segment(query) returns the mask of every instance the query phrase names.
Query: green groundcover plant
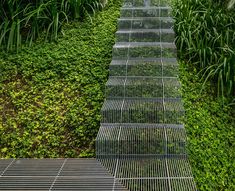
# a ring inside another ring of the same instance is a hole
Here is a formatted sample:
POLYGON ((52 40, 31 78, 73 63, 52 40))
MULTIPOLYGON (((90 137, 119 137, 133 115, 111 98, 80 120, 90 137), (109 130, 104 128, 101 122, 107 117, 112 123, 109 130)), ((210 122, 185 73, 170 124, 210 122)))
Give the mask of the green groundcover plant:
POLYGON ((119 16, 120 1, 114 1, 110 0, 108 5, 103 11, 98 13, 92 18, 92 22, 88 17, 84 22, 77 22, 69 23, 61 29, 64 35, 59 37, 57 42, 47 43, 37 42, 30 48, 24 47, 19 54, 7 53, 1 53, 0 56, 0 125, 0 158, 5 157, 34 157, 38 158, 45 157, 71 157, 94 156, 94 141, 99 128, 100 112, 104 96, 104 85, 107 79, 108 71, 108 65, 110 64, 112 53, 112 47, 114 43, 117 20, 119 16))
POLYGON ((202 83, 196 71, 185 67, 185 63, 180 63, 180 75, 182 86, 182 92, 186 117, 185 124, 188 140, 188 152, 193 172, 193 174, 197 184, 198 190, 203 191, 210 191, 215 190, 226 191, 235 190, 235 135, 235 116, 234 109, 226 106, 222 107, 222 100, 219 101, 213 94, 211 85, 207 83, 204 91, 200 93, 202 83))

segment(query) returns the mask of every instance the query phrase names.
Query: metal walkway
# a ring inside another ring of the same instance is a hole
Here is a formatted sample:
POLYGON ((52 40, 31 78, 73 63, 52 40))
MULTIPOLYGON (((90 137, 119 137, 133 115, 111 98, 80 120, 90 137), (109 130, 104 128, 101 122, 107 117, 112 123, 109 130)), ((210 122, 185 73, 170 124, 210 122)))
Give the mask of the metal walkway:
POLYGON ((115 181, 114 188, 122 183, 128 190, 135 191, 194 191, 196 188, 191 171, 185 148, 186 136, 182 118, 184 115, 184 109, 179 91, 180 85, 178 78, 178 64, 176 58, 176 48, 174 42, 175 37, 173 29, 174 21, 171 16, 171 9, 168 3, 171 0, 124 0, 124 4, 121 10, 121 17, 118 21, 118 30, 116 34, 116 43, 113 48, 113 59, 110 65, 110 74, 109 79, 106 85, 106 99, 102 108, 102 123, 97 138, 97 158, 114 177, 115 181))
POLYGON ((186 141, 186 135, 182 119, 184 115, 184 110, 179 91, 180 85, 178 78, 178 66, 176 58, 176 49, 174 42, 173 20, 171 16, 171 9, 167 0, 124 0, 124 4, 121 10, 121 17, 118 21, 118 30, 116 34, 116 43, 113 48, 113 59, 110 65, 110 76, 106 86, 106 99, 102 108, 102 119, 96 145, 97 159, 36 159, 0 160, 0 190, 62 190, 67 191, 71 190, 88 191, 120 191, 124 190, 137 191, 197 191, 193 178, 185 147, 186 141))
POLYGON ((115 181, 115 190, 113 187, 115 179, 96 159, 20 159, 16 160, 10 159, 2 159, 0 162, 0 191, 12 190, 19 190, 23 191, 27 190, 34 191, 50 191, 54 190, 73 191, 109 191, 113 190, 124 191, 126 190, 122 185, 115 181))

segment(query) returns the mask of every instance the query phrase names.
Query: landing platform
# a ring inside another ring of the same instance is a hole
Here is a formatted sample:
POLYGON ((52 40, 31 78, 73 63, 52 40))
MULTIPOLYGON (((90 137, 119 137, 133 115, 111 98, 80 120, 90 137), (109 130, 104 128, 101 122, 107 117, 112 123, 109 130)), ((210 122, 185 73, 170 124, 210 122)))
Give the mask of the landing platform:
POLYGON ((11 190, 32 190, 30 191, 36 190, 45 191, 60 190, 69 191, 73 190, 86 191, 99 191, 97 190, 106 191, 113 191, 111 190, 119 191, 126 190, 123 186, 116 181, 112 175, 95 159, 16 159, 18 160, 10 159, 2 159, 0 162, 0 191, 11 190))

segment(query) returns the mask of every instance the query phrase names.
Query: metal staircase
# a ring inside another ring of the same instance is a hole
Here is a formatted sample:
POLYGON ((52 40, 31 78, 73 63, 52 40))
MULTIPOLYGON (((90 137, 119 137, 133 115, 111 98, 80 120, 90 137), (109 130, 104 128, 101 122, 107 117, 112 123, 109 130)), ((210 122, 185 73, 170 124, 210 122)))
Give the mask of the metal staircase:
POLYGON ((184 109, 179 91, 180 85, 178 78, 178 66, 176 58, 176 48, 174 44, 174 32, 172 28, 174 21, 171 16, 171 9, 167 0, 124 0, 124 4, 121 10, 121 17, 118 21, 118 30, 116 34, 116 43, 113 48, 113 59, 110 65, 110 75, 106 87, 106 99, 101 110, 102 116, 101 126, 97 138, 96 150, 98 159, 0 159, 0 190, 41 190, 50 191, 54 190, 105 191, 196 191, 196 187, 194 182, 186 152, 186 135, 182 119, 184 115, 184 109))
POLYGON ((121 17, 118 21, 118 30, 116 34, 116 43, 113 48, 113 59, 110 65, 110 74, 109 79, 106 84, 106 99, 101 110, 102 116, 101 126, 97 138, 97 158, 101 163, 114 177, 114 182, 113 189, 116 190, 116 185, 123 184, 128 190, 135 191, 194 191, 196 188, 191 171, 185 148, 186 142, 186 135, 182 119, 184 115, 184 109, 179 91, 180 85, 178 78, 178 64, 176 58, 176 48, 174 42, 174 34, 173 27, 174 21, 171 16, 171 9, 169 5, 169 0, 124 0, 124 4, 121 10, 121 17))

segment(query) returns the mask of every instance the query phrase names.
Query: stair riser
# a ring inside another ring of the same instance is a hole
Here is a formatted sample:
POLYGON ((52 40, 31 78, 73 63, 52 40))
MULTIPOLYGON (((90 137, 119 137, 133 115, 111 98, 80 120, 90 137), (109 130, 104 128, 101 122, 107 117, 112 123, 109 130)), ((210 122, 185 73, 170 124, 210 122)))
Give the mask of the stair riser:
POLYGON ((112 142, 108 140, 106 142, 104 139, 103 143, 101 140, 98 144, 102 149, 100 149, 98 154, 101 155, 119 156, 125 158, 132 157, 134 157, 129 155, 152 155, 152 157, 160 155, 175 155, 173 154, 181 155, 186 154, 185 147, 185 141, 174 143, 176 142, 168 142, 166 143, 164 139, 160 140, 157 139, 152 142, 148 141, 132 141, 128 140, 126 141, 112 142))
POLYGON ((178 65, 176 62, 172 61, 173 62, 167 61, 160 62, 140 61, 130 61, 126 62, 125 60, 121 61, 121 60, 117 62, 112 62, 110 66, 109 75, 112 76, 143 76, 170 77, 177 77, 179 73, 178 69, 178 65))
POLYGON ((121 12, 121 17, 171 17, 172 15, 172 10, 169 8, 164 8, 160 9, 122 9, 121 12))
POLYGON ((151 32, 131 32, 127 33, 128 32, 124 33, 116 33, 116 41, 119 42, 174 42, 175 38, 175 34, 173 33, 169 33, 151 32))
POLYGON ((176 102, 177 101, 170 102, 170 101, 162 103, 160 100, 158 102, 154 101, 148 102, 139 100, 139 101, 130 100, 124 102, 120 99, 119 101, 113 100, 106 100, 101 111, 102 117, 101 122, 104 123, 157 123, 164 124, 162 123, 171 124, 178 124, 182 123, 182 116, 184 116, 184 111, 183 106, 180 100, 176 102))
POLYGON ((169 29, 173 28, 174 23, 172 19, 164 18, 139 18, 141 19, 135 18, 137 19, 119 19, 118 22, 118 27, 119 31, 120 29, 124 30, 123 29, 129 30, 134 29, 169 29))
POLYGON ((168 58, 176 57, 177 55, 176 49, 174 46, 166 48, 159 46, 134 47, 129 47, 127 46, 123 47, 119 46, 121 47, 114 47, 113 50, 113 59, 118 59, 137 58, 159 58, 163 57, 168 58))
POLYGON ((157 110, 159 111, 154 110, 142 111, 133 110, 129 109, 131 110, 126 111, 108 110, 102 111, 102 117, 101 122, 106 123, 154 123, 159 123, 163 124, 164 123, 168 123, 181 124, 183 119, 182 118, 183 114, 184 116, 184 111, 169 111, 165 112, 162 110, 157 110))
POLYGON ((149 98, 158 98, 162 97, 169 98, 180 98, 181 96, 180 91, 179 93, 180 85, 177 79, 163 79, 165 80, 159 79, 146 79, 142 78, 144 79, 140 79, 126 80, 126 81, 123 79, 117 83, 112 83, 109 80, 106 86, 106 96, 107 98, 124 97, 130 97, 149 98))
POLYGON ((151 0, 147 2, 146 2, 142 0, 124 0, 123 5, 123 7, 137 7, 152 6, 157 6, 161 7, 163 6, 167 6, 169 5, 169 1, 167 0, 151 0))

